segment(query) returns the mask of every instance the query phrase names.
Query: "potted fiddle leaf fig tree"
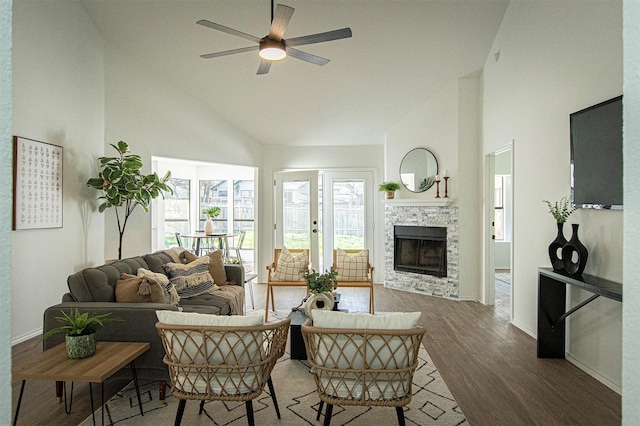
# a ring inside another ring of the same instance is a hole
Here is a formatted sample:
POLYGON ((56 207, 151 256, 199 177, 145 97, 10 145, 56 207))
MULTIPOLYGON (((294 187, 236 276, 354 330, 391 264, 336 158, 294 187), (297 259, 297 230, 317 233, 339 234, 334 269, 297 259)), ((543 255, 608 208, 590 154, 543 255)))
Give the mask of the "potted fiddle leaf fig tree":
POLYGON ((128 144, 120 140, 117 145, 109 144, 116 150, 118 155, 114 157, 99 157, 100 169, 98 176, 87 181, 87 185, 101 191, 102 195, 98 199, 103 201, 98 208, 99 212, 103 212, 108 208, 114 207, 119 233, 118 259, 122 259, 122 249, 124 232, 129 218, 138 205, 148 213, 151 201, 160 196, 164 197, 164 192, 174 193, 166 183, 172 174, 168 171, 161 179, 156 173, 144 175, 141 171, 143 164, 139 155, 129 153, 128 144))

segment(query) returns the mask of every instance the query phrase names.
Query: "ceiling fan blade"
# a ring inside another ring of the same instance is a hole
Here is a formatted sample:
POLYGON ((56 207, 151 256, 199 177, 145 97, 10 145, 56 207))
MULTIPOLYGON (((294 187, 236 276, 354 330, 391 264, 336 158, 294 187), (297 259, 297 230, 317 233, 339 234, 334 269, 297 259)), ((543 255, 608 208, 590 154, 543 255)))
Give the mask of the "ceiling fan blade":
POLYGON ((268 73, 270 69, 271 65, 271 61, 265 60, 261 60, 259 67, 257 71, 257 75, 263 75, 268 73))
POLYGON ((298 59, 314 64, 322 66, 327 64, 330 60, 295 49, 291 48, 287 45, 286 50, 287 54, 294 58, 298 59))
POLYGON ((207 59, 219 57, 226 56, 234 54, 241 53, 258 50, 260 48, 257 46, 249 46, 251 47, 247 47, 235 49, 224 51, 213 53, 200 55, 201 58, 207 59))
POLYGON ((231 28, 222 25, 203 19, 196 22, 198 24, 206 27, 224 32, 233 35, 252 41, 258 43, 260 42, 260 38, 254 36, 231 28))
POLYGON ((282 39, 286 29, 290 21, 295 9, 286 5, 278 4, 276 7, 273 20, 271 26, 268 37, 274 40, 279 41, 282 39))
POLYGON ((309 35, 285 40, 287 46, 297 46, 318 43, 334 40, 351 37, 352 33, 350 28, 344 28, 340 29, 326 32, 309 35))

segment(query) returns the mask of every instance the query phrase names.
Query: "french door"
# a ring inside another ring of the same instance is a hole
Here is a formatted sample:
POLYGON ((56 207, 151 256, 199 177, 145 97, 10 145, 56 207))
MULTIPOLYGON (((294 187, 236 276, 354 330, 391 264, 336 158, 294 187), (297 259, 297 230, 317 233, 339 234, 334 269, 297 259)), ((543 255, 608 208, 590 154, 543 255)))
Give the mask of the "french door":
POLYGON ((276 172, 275 183, 276 208, 275 215, 275 248, 283 247, 309 250, 310 259, 312 268, 320 269, 319 262, 319 234, 321 230, 319 219, 319 200, 318 171, 297 171, 293 172, 276 172))
POLYGON ((372 171, 296 171, 294 172, 278 172, 275 179, 276 209, 275 238, 276 247, 305 248, 310 250, 311 267, 320 272, 331 267, 333 248, 354 249, 373 248, 374 223, 373 216, 373 203, 374 199, 372 171))

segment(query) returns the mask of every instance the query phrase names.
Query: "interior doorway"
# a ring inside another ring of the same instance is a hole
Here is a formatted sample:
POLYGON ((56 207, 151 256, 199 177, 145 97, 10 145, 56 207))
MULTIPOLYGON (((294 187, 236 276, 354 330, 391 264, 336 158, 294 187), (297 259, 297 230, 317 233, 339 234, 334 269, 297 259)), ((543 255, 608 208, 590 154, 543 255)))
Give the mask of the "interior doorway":
POLYGON ((489 202, 487 207, 488 235, 490 239, 485 246, 488 251, 486 258, 487 280, 485 299, 487 304, 495 305, 496 314, 508 320, 512 319, 513 269, 512 259, 513 245, 513 145, 509 145, 490 154, 487 159, 487 181, 486 185, 489 202))

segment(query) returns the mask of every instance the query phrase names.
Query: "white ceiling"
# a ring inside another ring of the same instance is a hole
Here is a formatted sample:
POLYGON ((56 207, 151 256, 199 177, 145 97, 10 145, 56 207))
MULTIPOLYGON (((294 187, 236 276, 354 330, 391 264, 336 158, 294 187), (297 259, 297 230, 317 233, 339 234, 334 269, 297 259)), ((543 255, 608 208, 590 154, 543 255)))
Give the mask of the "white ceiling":
POLYGON ((310 145, 383 144, 385 131, 426 101, 445 84, 481 70, 508 4, 508 0, 423 0, 419 1, 295 0, 279 0, 296 10, 285 34, 284 39, 347 27, 352 28, 353 38, 303 46, 298 49, 332 60, 323 67, 291 58, 273 64, 268 75, 256 75, 259 59, 256 51, 211 59, 201 59, 198 55, 253 45, 250 41, 194 24, 198 19, 206 19, 261 38, 268 33, 271 17, 270 0, 205 0, 199 1, 83 0, 86 10, 105 39, 189 94, 205 103, 208 107, 262 144, 310 145))

